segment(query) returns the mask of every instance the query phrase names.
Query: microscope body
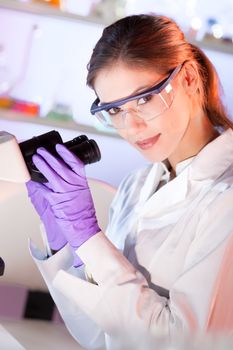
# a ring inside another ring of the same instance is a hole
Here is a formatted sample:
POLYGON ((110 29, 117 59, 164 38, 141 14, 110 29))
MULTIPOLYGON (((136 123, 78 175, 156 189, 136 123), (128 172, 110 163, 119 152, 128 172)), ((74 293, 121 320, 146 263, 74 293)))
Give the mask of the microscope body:
POLYGON ((30 180, 30 174, 26 165, 24 159, 17 141, 14 135, 4 131, 0 131, 0 180, 12 182, 24 183, 30 180))
POLYGON ((45 148, 56 157, 60 158, 56 151, 55 144, 63 144, 72 152, 83 161, 84 165, 89 164, 99 161, 101 158, 101 154, 98 146, 94 139, 89 140, 86 135, 81 135, 69 141, 64 143, 60 135, 57 131, 53 130, 49 132, 32 138, 23 142, 18 143, 15 136, 4 131, 0 131, 0 160, 1 164, 0 171, 0 180, 23 183, 31 180, 42 183, 47 181, 43 174, 41 174, 34 164, 32 158, 36 151, 40 146, 45 148))

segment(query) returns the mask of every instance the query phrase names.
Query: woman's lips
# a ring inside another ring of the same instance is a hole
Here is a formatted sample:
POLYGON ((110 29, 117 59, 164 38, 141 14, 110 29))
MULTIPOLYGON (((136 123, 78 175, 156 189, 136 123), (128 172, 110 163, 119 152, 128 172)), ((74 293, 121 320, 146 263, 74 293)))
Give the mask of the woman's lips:
POLYGON ((140 149, 145 150, 146 150, 152 147, 158 140, 161 134, 157 134, 157 135, 147 139, 141 141, 137 141, 136 144, 140 149))

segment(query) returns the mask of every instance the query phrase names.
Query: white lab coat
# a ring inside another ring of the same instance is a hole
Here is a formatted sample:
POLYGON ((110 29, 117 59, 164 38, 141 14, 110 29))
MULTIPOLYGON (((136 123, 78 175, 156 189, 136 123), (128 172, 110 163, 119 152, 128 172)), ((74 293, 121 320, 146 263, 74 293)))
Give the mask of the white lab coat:
POLYGON ((233 233, 233 131, 228 129, 202 149, 197 156, 190 158, 179 163, 176 168, 176 177, 169 181, 170 174, 166 166, 166 162, 156 163, 129 175, 120 185, 111 207, 109 224, 106 235, 98 233, 80 247, 78 253, 98 285, 86 281, 82 268, 76 269, 71 266, 73 260, 68 245, 49 259, 31 245, 32 255, 46 282, 57 306, 69 330, 81 345, 88 349, 97 349, 105 346, 109 349, 113 349, 115 339, 120 335, 139 334, 162 335, 172 338, 175 334, 190 331, 205 330, 217 277, 229 239, 233 233))

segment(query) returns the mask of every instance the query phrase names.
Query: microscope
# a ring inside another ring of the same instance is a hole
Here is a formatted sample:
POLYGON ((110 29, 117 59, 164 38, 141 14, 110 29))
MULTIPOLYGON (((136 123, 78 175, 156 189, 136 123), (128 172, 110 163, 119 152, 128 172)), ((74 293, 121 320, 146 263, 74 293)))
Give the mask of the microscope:
MULTIPOLYGON (((0 159, 1 163, 0 170, 0 180, 19 183, 25 183, 31 179, 31 180, 42 183, 48 182, 44 176, 36 167, 33 162, 32 158, 36 151, 40 146, 45 148, 56 157, 60 158, 56 151, 55 145, 59 143, 63 144, 73 153, 81 159, 85 165, 99 161, 101 158, 101 154, 98 146, 94 139, 89 140, 86 135, 81 135, 67 142, 63 142, 62 138, 58 132, 54 130, 46 133, 32 138, 28 140, 18 143, 15 136, 5 131, 0 131, 0 159)), ((0 276, 4 274, 5 265, 3 260, 0 256, 0 276)))
POLYGON ((63 142, 62 138, 58 132, 54 130, 46 133, 32 138, 23 142, 18 143, 14 135, 4 131, 0 131, 0 158, 1 162, 0 175, 0 180, 15 182, 26 182, 31 179, 34 181, 42 183, 48 181, 39 171, 34 164, 32 158, 38 148, 43 147, 56 157, 60 158, 55 148, 56 144, 63 144, 82 161, 84 165, 93 163, 99 161, 101 158, 101 154, 98 146, 94 139, 89 140, 86 135, 80 135, 73 139, 67 142, 63 142))

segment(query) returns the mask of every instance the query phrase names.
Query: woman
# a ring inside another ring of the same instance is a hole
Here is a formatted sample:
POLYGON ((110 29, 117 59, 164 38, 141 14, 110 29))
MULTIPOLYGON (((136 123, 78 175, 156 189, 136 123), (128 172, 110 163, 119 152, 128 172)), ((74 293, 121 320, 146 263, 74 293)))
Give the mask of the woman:
POLYGON ((97 98, 91 108, 91 113, 96 116, 108 127, 115 128, 119 134, 150 161, 151 165, 132 173, 123 180, 112 203, 107 231, 103 233, 98 225, 82 162, 61 145, 57 145, 57 151, 64 161, 56 159, 44 149, 39 149, 33 159, 36 165, 49 181, 44 185, 28 182, 27 187, 32 201, 44 224, 50 248, 58 252, 49 258, 40 254, 32 247, 34 258, 47 283, 51 293, 69 330, 82 345, 89 349, 113 345, 116 338, 131 334, 153 336, 162 335, 166 338, 192 331, 206 331, 218 274, 233 228, 232 212, 233 196, 233 124, 227 116, 220 99, 218 77, 211 63, 202 51, 185 40, 184 35, 173 21, 163 16, 137 15, 124 18, 106 28, 94 49, 88 67, 87 84, 95 91, 97 98), (85 281, 84 266, 91 272, 96 284, 85 281))

